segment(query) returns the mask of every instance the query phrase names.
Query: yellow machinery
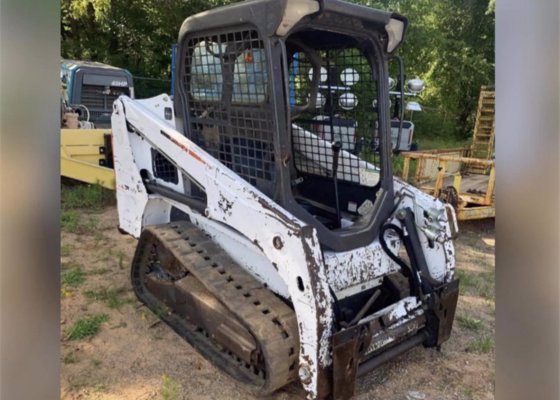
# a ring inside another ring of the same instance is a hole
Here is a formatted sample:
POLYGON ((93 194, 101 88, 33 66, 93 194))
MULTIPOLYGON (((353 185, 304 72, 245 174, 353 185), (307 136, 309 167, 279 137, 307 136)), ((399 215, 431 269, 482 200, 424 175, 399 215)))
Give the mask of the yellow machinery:
POLYGON ((442 150, 402 153, 404 160, 402 179, 409 182, 410 169, 414 168, 414 175, 410 182, 424 191, 453 205, 456 211, 458 220, 470 220, 495 217, 494 193, 495 181, 495 165, 494 160, 488 160, 466 157, 470 149, 451 149, 449 150, 442 150), (487 173, 471 173, 474 169, 489 172, 487 173))
POLYGON ((112 167, 111 136, 111 129, 61 129, 61 176, 70 178, 84 182, 95 184, 96 183, 108 189, 115 190, 115 176, 112 167))
POLYGON ((92 61, 68 60, 63 59, 60 66, 61 86, 61 176, 92 184, 98 183, 104 187, 114 190, 115 186, 111 140, 110 118, 114 101, 123 94, 134 98, 133 76, 127 70, 92 61))
POLYGON ((493 87, 483 86, 482 85, 480 94, 475 125, 472 142, 470 149, 470 156, 474 158, 485 159, 491 159, 494 150, 495 134, 495 92, 493 87))
POLYGON ((404 159, 402 179, 410 182, 424 191, 453 205, 456 210, 458 220, 469 220, 495 217, 494 193, 495 181, 495 165, 493 157, 495 138, 495 121, 494 117, 495 99, 495 93, 492 87, 483 86, 481 89, 472 143, 469 148, 451 149, 401 153, 404 159), (410 178, 411 169, 414 169, 414 176, 410 178))

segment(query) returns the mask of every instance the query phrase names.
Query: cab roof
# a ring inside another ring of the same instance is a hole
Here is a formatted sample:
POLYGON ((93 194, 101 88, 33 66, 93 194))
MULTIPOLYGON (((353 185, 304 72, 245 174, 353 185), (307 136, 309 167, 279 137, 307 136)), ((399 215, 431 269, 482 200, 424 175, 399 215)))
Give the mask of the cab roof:
POLYGON ((388 27, 393 19, 404 24, 401 40, 404 36, 404 31, 407 24, 407 19, 401 15, 356 4, 341 0, 247 0, 202 12, 187 18, 182 24, 179 35, 179 44, 184 39, 185 35, 192 32, 215 31, 226 27, 245 24, 256 26, 261 35, 272 36, 281 31, 279 27, 287 14, 286 10, 292 10, 298 19, 291 27, 295 26, 307 16, 313 17, 326 14, 358 20, 369 25, 374 25, 377 29, 383 28, 389 32, 388 27))

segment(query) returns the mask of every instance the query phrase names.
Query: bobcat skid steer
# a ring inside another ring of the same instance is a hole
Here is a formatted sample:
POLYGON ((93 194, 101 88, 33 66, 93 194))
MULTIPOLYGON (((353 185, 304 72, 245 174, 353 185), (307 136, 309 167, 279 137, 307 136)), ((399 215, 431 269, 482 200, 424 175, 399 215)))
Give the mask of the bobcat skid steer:
POLYGON ((452 239, 456 224, 454 210, 392 176, 388 78, 388 61, 403 39, 407 22, 405 17, 337 0, 249 0, 186 18, 179 33, 174 100, 164 94, 148 100, 133 100, 123 95, 115 102, 112 119, 114 159, 120 228, 139 239, 131 270, 132 284, 137 297, 210 361, 263 396, 298 380, 309 398, 351 399, 357 378, 414 346, 437 347, 450 336, 458 295, 452 239))

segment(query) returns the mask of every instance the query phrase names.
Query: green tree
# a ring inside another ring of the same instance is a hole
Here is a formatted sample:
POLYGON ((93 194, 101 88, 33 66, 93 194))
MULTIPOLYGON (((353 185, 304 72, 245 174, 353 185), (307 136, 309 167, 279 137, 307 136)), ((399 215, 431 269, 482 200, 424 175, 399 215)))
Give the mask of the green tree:
POLYGON ((61 0, 61 45, 62 57, 83 60, 93 60, 128 69, 134 75, 154 78, 169 79, 171 74, 171 45, 176 43, 180 26, 187 17, 207 9, 231 2, 227 0, 193 0, 189 1, 167 0, 61 0))
MULTIPOLYGON (((398 12, 408 17, 410 24, 406 40, 400 52, 406 64, 407 78, 419 77, 425 80, 427 88, 420 98, 425 111, 414 116, 417 135, 453 137, 459 139, 471 136, 480 86, 494 83, 494 0, 351 0, 371 7, 398 12)), ((181 23, 190 15, 235 1, 236 0, 61 0, 61 48, 63 57, 87 60, 94 60, 129 69, 135 75, 169 80, 171 72, 171 45, 176 42, 181 23)))
POLYGON ((495 4, 492 0, 353 0, 358 3, 403 14, 409 19, 409 28, 405 42, 400 52, 406 64, 406 73, 408 77, 418 76, 425 80, 427 88, 421 98, 426 111, 414 117, 418 131, 430 136, 453 136, 460 139, 469 137, 472 132, 479 91, 482 85, 491 85, 494 81, 494 38, 495 4))

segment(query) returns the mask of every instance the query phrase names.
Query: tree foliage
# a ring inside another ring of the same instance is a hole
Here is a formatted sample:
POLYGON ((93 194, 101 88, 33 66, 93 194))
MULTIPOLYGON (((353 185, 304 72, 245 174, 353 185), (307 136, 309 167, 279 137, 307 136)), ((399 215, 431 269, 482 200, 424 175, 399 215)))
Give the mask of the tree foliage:
MULTIPOLYGON (((427 89, 420 97, 425 111, 414 115, 417 134, 428 136, 452 135, 458 138, 465 138, 471 134, 480 86, 494 84, 494 0, 351 0, 365 5, 401 13, 408 17, 410 23, 405 43, 400 51, 406 64, 407 78, 420 77, 426 81, 427 89)), ((185 18, 198 12, 236 1, 235 0, 61 0, 61 48, 63 58, 94 60, 129 69, 135 75, 165 79, 170 78, 171 44, 176 42, 180 27, 185 18)))
POLYGON ((61 0, 61 20, 62 56, 66 58, 94 60, 129 69, 133 74, 158 78, 170 78, 171 43, 176 43, 180 27, 185 18, 204 10, 231 2, 227 0, 192 0, 188 1, 174 0, 61 0))
POLYGON ((470 136, 473 128, 479 92, 482 85, 494 85, 494 36, 495 4, 493 0, 353 0, 362 4, 403 14, 410 20, 406 39, 400 53, 406 64, 406 73, 408 77, 421 77, 426 83, 426 89, 421 98, 425 112, 415 115, 416 129, 429 136, 453 135, 460 139, 470 136))

